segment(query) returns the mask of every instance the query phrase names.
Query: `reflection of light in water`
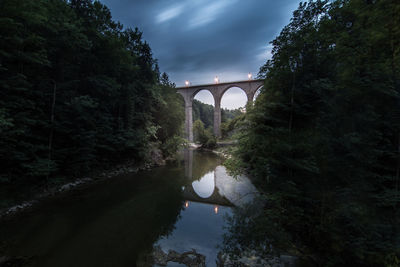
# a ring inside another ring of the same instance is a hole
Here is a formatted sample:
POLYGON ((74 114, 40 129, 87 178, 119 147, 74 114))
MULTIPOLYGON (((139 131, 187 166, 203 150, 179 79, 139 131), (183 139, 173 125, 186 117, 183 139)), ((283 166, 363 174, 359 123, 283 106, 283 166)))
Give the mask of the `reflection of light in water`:
POLYGON ((215 206, 214 209, 215 214, 218 214, 218 206, 215 206))
POLYGON ((215 185, 214 180, 214 171, 213 171, 206 174, 198 181, 194 181, 192 184, 192 186, 197 195, 202 198, 207 198, 211 196, 213 194, 215 185))
POLYGON ((187 200, 185 203, 185 208, 188 208, 189 204, 189 202, 187 200))

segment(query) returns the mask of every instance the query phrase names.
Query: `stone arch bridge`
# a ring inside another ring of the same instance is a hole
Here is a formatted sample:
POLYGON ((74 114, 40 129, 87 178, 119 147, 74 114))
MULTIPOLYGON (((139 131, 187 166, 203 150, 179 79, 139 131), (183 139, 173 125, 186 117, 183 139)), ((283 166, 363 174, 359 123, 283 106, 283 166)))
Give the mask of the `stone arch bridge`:
POLYGON ((192 106, 193 100, 197 93, 202 90, 208 90, 212 95, 214 99, 214 132, 215 136, 220 137, 221 135, 220 129, 221 125, 221 101, 222 97, 227 90, 233 87, 237 87, 241 89, 246 93, 247 97, 247 103, 251 103, 257 90, 263 86, 264 82, 263 80, 247 80, 243 81, 220 83, 193 86, 177 87, 177 92, 183 96, 185 103, 185 131, 187 139, 191 142, 193 142, 193 127, 192 110, 192 106))

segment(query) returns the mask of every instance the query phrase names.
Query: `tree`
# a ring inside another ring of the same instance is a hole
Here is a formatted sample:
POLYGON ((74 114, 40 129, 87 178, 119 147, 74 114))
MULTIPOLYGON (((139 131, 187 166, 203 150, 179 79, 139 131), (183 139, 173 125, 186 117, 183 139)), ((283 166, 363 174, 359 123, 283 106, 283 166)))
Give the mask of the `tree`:
POLYGON ((194 99, 193 102, 192 112, 193 114, 193 121, 200 120, 204 123, 205 128, 213 128, 213 124, 214 108, 212 105, 206 104, 194 99))
POLYGON ((246 169, 256 180, 259 187, 266 192, 268 204, 260 215, 245 226, 233 222, 233 229, 241 229, 228 243, 232 245, 243 237, 246 245, 262 248, 271 241, 276 251, 292 250, 308 263, 320 266, 341 266, 345 265, 364 266, 393 266, 400 259, 398 250, 399 194, 397 184, 399 119, 397 119, 399 98, 397 53, 393 45, 399 41, 398 20, 385 20, 388 13, 394 18, 399 5, 393 1, 351 1, 313 1, 302 3, 294 13, 290 23, 273 42, 273 57, 261 68, 260 77, 266 77, 265 85, 253 108, 247 111, 244 130, 236 156, 229 165, 246 169), (258 237, 252 241, 245 238, 252 231, 256 231, 258 237))
POLYGON ((57 182, 60 177, 74 177, 86 174, 100 167, 105 168, 127 159, 133 160, 138 164, 146 158, 153 143, 157 141, 166 154, 172 154, 178 147, 183 115, 183 108, 173 86, 165 74, 160 78, 157 62, 153 57, 150 47, 142 38, 142 33, 137 29, 124 28, 120 23, 112 20, 110 10, 98 1, 30 0, 24 1, 6 0, 0 2, 0 136, 0 154, 5 167, 0 170, 0 180, 31 185, 57 182))
POLYGON ((205 148, 214 148, 217 144, 215 136, 212 134, 211 129, 205 129, 204 126, 203 122, 200 120, 196 120, 193 124, 193 126, 194 140, 198 142, 205 148))
POLYGON ((182 137, 183 133, 184 109, 184 102, 180 95, 176 92, 175 85, 169 79, 168 75, 164 72, 160 78, 160 94, 154 114, 155 120, 159 126, 157 133, 157 140, 161 142, 161 148, 166 156, 170 156, 177 151, 178 147, 182 145, 184 141, 182 137))

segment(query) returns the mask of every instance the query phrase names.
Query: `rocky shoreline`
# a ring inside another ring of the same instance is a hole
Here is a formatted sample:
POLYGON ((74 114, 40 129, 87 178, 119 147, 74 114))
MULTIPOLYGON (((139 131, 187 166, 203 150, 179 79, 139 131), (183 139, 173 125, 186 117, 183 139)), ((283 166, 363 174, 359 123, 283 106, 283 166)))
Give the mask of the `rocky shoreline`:
POLYGON ((181 253, 179 253, 173 250, 169 250, 167 253, 162 250, 160 246, 154 246, 153 251, 148 260, 148 264, 152 265, 156 264, 160 266, 167 266, 168 262, 173 262, 183 264, 189 267, 206 267, 205 261, 206 257, 198 252, 194 249, 181 253))
POLYGON ((133 162, 128 161, 109 170, 101 172, 94 173, 91 177, 85 177, 73 179, 73 181, 65 184, 52 187, 48 189, 43 189, 43 191, 37 194, 29 200, 20 203, 4 209, 0 210, 0 222, 15 215, 19 214, 32 208, 37 204, 42 201, 46 199, 60 194, 66 192, 73 190, 81 186, 97 182, 112 178, 120 175, 136 173, 145 170, 149 170, 153 168, 158 166, 162 166, 166 164, 166 160, 162 156, 161 151, 151 150, 151 161, 145 163, 139 166, 138 166, 133 162))
MULTIPOLYGON (((251 251, 247 250, 242 252, 234 257, 226 253, 219 252, 217 257, 216 264, 217 267, 291 267, 295 266, 296 257, 286 255, 276 256, 271 255, 268 257, 262 257, 258 255, 256 251, 251 251)), ((166 266, 172 262, 182 264, 188 267, 206 267, 206 256, 193 249, 180 253, 174 250, 169 250, 166 252, 158 245, 153 247, 152 252, 144 256, 137 264, 137 266, 166 266)))

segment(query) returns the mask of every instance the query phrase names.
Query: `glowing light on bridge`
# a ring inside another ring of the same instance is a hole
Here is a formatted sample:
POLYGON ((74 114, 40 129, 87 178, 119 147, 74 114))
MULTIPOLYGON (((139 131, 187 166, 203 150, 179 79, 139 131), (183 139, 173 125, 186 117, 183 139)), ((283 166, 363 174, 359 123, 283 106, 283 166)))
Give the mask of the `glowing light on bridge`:
POLYGON ((248 79, 251 80, 252 80, 252 74, 250 73, 248 73, 248 79))
POLYGON ((189 204, 189 202, 187 200, 185 203, 185 208, 188 208, 189 204))
POLYGON ((215 206, 214 209, 215 214, 218 214, 218 206, 215 206))
POLYGON ((190 83, 187 79, 185 82, 185 86, 187 87, 191 84, 190 83))
POLYGON ((219 83, 219 79, 217 75, 214 79, 215 83, 218 84, 219 83))

